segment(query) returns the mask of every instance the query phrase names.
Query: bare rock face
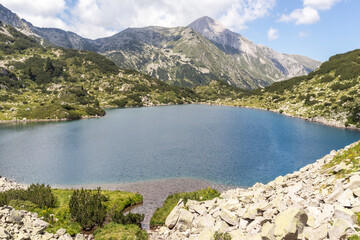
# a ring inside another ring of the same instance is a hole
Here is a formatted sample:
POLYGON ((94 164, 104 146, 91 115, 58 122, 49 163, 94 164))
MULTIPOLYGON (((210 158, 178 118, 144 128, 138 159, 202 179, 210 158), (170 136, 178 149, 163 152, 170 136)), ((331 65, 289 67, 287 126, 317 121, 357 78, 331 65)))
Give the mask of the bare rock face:
MULTIPOLYGON (((353 235, 358 235, 356 229, 359 228, 356 213, 360 210, 359 186, 360 172, 353 173, 340 178, 333 174, 323 170, 323 165, 332 160, 338 154, 342 154, 344 149, 337 152, 333 151, 326 156, 312 164, 306 166, 294 173, 279 177, 265 185, 258 183, 247 189, 232 189, 221 194, 221 198, 200 202, 190 201, 184 206, 177 206, 170 215, 175 215, 179 210, 186 218, 186 227, 178 222, 172 229, 161 229, 163 234, 153 239, 211 239, 216 231, 230 234, 232 239, 247 240, 251 239, 274 240, 286 239, 290 240, 305 239, 303 240, 346 239, 353 235)), ((344 148, 348 149, 355 146, 355 143, 344 148)))

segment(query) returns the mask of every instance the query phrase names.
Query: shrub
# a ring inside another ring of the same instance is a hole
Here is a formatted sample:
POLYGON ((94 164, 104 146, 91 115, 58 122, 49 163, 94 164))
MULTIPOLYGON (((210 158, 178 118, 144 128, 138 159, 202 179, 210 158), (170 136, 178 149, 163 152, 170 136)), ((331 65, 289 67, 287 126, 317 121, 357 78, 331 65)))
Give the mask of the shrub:
POLYGON ((141 223, 144 219, 144 214, 140 214, 136 213, 134 214, 130 212, 126 215, 122 215, 124 214, 120 211, 115 211, 112 216, 112 220, 113 222, 125 225, 132 224, 138 225, 140 228, 141 224, 141 223))
POLYGON ((78 112, 75 110, 70 110, 68 113, 67 119, 70 120, 77 120, 82 118, 82 115, 78 112))
POLYGON ((51 188, 49 185, 45 186, 44 184, 31 184, 28 189, 24 190, 25 189, 11 190, 1 193, 0 194, 0 205, 6 205, 12 200, 30 201, 40 208, 51 207, 55 207, 56 203, 56 199, 52 192, 51 193, 51 188))
POLYGON ((69 203, 70 212, 72 217, 76 221, 81 225, 83 229, 90 229, 95 226, 100 224, 104 221, 106 214, 106 209, 102 202, 107 200, 105 196, 100 193, 100 189, 99 187, 97 193, 93 193, 89 190, 85 190, 83 189, 74 191, 69 203))
POLYGON ((230 240, 232 239, 230 234, 229 233, 225 233, 217 232, 217 230, 214 234, 213 239, 216 240, 230 240))

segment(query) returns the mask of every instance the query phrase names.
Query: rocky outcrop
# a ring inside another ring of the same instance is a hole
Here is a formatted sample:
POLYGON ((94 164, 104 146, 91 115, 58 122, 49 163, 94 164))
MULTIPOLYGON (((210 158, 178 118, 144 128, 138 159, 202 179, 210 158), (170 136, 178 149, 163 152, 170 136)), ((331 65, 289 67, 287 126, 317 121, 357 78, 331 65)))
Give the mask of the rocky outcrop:
MULTIPOLYGON (((65 229, 58 230, 56 234, 49 233, 44 231, 50 224, 38 218, 37 213, 30 213, 26 211, 22 210, 16 210, 9 206, 5 206, 0 208, 0 239, 19 239, 23 240, 28 239, 45 240, 58 239, 65 240, 69 240, 73 239, 69 234, 67 234, 65 229)), ((81 234, 77 234, 74 239, 78 240, 85 240, 86 238, 81 234)))
POLYGON ((9 179, 0 176, 0 192, 9 191, 7 190, 14 189, 24 189, 28 186, 21 184, 17 183, 9 179))
POLYGON ((166 225, 158 230, 156 236, 152 235, 152 239, 211 239, 215 232, 227 232, 231 235, 233 240, 261 239, 266 240, 293 239, 318 240, 327 239, 333 240, 338 239, 346 239, 352 235, 358 235, 357 213, 360 212, 360 172, 351 173, 340 178, 333 173, 339 170, 339 165, 325 171, 322 167, 337 155, 358 143, 347 146, 344 150, 334 151, 310 165, 304 167, 294 173, 279 177, 265 185, 258 183, 247 189, 233 189, 222 193, 220 197, 209 201, 198 202, 189 200, 185 205, 181 200, 166 219, 166 225), (186 224, 182 221, 180 216, 186 216, 186 224))

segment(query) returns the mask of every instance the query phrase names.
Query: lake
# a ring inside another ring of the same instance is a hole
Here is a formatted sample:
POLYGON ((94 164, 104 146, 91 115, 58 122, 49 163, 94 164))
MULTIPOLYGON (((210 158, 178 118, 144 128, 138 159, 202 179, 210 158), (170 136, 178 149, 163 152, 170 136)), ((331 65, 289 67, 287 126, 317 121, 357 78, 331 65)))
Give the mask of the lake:
POLYGON ((320 158, 334 149, 339 149, 360 139, 360 132, 335 128, 266 111, 231 107, 200 105, 173 106, 120 109, 108 110, 105 118, 52 123, 0 124, 0 175, 25 183, 37 182, 63 186, 89 184, 124 183, 160 179, 185 177, 206 180, 221 184, 241 186, 250 186, 257 182, 268 182, 280 175, 290 173, 320 158))

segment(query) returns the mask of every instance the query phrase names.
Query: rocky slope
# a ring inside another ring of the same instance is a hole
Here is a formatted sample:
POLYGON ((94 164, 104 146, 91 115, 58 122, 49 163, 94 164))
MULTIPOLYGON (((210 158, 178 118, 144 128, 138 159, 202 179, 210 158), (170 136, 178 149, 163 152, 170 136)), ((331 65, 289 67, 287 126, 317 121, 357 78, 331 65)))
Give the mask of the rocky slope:
POLYGON ((167 218, 166 225, 151 235, 151 239, 195 239, 206 240, 211 239, 216 231, 220 233, 227 233, 235 240, 266 239, 270 240, 281 239, 299 239, 316 240, 329 239, 333 240, 346 239, 350 236, 359 235, 357 231, 359 227, 356 214, 360 211, 360 174, 359 170, 360 141, 346 147, 338 152, 334 151, 312 164, 306 166, 294 173, 279 177, 266 185, 258 183, 248 189, 234 189, 223 193, 220 198, 208 201, 199 202, 189 200, 185 203, 181 200, 167 218))
POLYGON ((360 128, 360 104, 359 100, 360 94, 360 50, 355 50, 347 53, 335 55, 321 65, 318 69, 306 76, 293 78, 292 79, 274 84, 264 89, 251 92, 235 101, 228 102, 229 105, 252 107, 270 110, 282 113, 290 116, 299 117, 339 127, 349 127, 360 128))
POLYGON ((288 55, 277 52, 265 46, 255 44, 245 37, 226 28, 218 22, 208 17, 203 17, 188 25, 193 29, 201 34, 217 45, 220 49, 229 55, 231 55, 236 62, 252 76, 257 76, 270 81, 268 82, 276 82, 296 76, 306 75, 320 65, 320 62, 302 56, 292 55, 288 55))
POLYGON ((212 19, 204 17, 194 22, 187 27, 165 28, 160 27, 130 28, 110 37, 93 40, 84 38, 74 33, 52 28, 39 28, 20 18, 9 10, 0 5, 0 20, 21 29, 27 29, 28 34, 43 39, 40 41, 46 45, 51 43, 61 47, 95 51, 104 55, 116 63, 119 67, 135 69, 169 83, 183 86, 206 85, 212 80, 220 80, 245 89, 252 89, 269 85, 275 81, 283 80, 293 76, 303 75, 313 70, 317 62, 313 60, 304 65, 304 59, 300 60, 290 55, 282 54, 263 46, 258 46, 242 36, 227 29, 212 19))

